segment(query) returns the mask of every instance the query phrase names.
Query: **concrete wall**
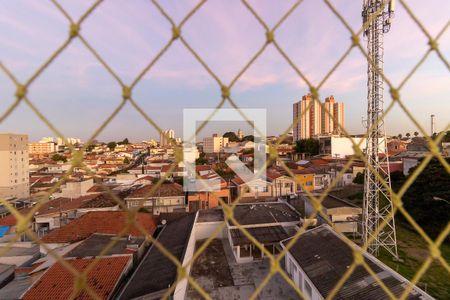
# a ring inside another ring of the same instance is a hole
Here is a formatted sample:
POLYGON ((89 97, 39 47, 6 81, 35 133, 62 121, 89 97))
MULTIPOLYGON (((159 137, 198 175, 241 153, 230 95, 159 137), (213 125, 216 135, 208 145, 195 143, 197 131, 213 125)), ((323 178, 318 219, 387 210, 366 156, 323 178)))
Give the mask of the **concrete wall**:
POLYGON ((64 185, 61 188, 61 192, 59 193, 55 193, 54 196, 56 197, 77 198, 88 194, 87 192, 94 184, 93 179, 88 179, 88 180, 77 182, 68 182, 64 185))
POLYGON ((289 177, 280 177, 273 181, 272 186, 273 184, 273 196, 285 196, 297 192, 297 185, 294 179, 293 179, 289 177))
POLYGON ((307 297, 312 300, 317 300, 324 299, 315 287, 302 269, 292 255, 288 252, 285 258, 285 269, 290 276, 294 282, 305 295, 307 297), (306 287, 307 283, 311 288, 311 295, 306 291, 306 287))
MULTIPOLYGON (((222 224, 223 224, 223 220, 218 222, 206 222, 196 223, 195 226, 195 232, 196 240, 200 240, 209 238, 216 229, 222 224)), ((216 236, 216 238, 222 239, 227 236, 226 235, 227 227, 223 226, 222 230, 220 230, 216 236)))
MULTIPOLYGON (((192 258, 195 251, 196 237, 196 230, 195 225, 197 222, 198 216, 198 212, 197 212, 193 226, 188 243, 187 247, 186 247, 182 263, 183 266, 186 266, 187 264, 192 258)), ((175 289, 173 297, 174 300, 184 300, 188 286, 188 282, 187 279, 184 279, 178 283, 175 289)), ((186 268, 186 273, 190 275, 190 271, 192 264, 186 268)))
POLYGON ((420 161, 416 158, 403 158, 403 173, 405 176, 409 175, 409 173, 410 169, 416 166, 419 162, 420 161))

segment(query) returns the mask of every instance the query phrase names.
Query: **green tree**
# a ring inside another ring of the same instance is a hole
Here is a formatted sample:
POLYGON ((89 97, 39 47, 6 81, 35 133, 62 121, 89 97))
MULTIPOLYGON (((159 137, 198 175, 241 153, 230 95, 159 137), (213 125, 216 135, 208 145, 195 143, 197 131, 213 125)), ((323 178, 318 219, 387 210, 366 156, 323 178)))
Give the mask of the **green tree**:
POLYGON ((108 148, 112 151, 114 150, 117 145, 117 143, 113 141, 111 143, 110 141, 107 145, 108 148))
POLYGON ((444 136, 442 141, 445 142, 450 142, 450 131, 447 131, 445 135, 446 136, 444 136))
POLYGON ((125 159, 123 161, 124 164, 129 164, 130 162, 130 161, 126 156, 125 159))
POLYGON ((398 138, 401 139, 402 139, 403 135, 400 133, 399 135, 398 133, 398 138))
POLYGON ((304 139, 296 141, 295 149, 297 153, 306 153, 312 156, 319 154, 319 141, 311 138, 309 139, 304 139))
POLYGON ((86 152, 92 152, 92 150, 97 146, 94 144, 89 144, 86 148, 86 152))
POLYGON ((197 158, 195 163, 197 164, 195 165, 204 165, 208 163, 208 160, 203 157, 199 157, 200 158, 197 158))
POLYGON ((408 137, 409 139, 411 135, 408 131, 406 134, 407 139, 408 137))
MULTIPOLYGON (((436 238, 439 234, 447 225, 450 218, 450 176, 442 164, 438 160, 434 158, 417 177, 414 182, 409 188, 402 198, 403 203, 405 208, 414 219, 425 231, 432 239, 436 238)), ((416 167, 409 171, 412 175, 416 167)), ((450 163, 450 158, 446 158, 446 162, 450 163)))
POLYGON ((419 132, 415 131, 414 134, 415 137, 418 137, 419 136, 419 132))
POLYGON ((295 148, 296 152, 299 153, 305 153, 305 140, 303 139, 301 140, 296 141, 295 148))
POLYGON ((308 153, 311 155, 315 155, 319 154, 319 141, 311 138, 306 141, 305 149, 306 153, 308 153))
POLYGON ((243 137, 242 141, 252 141, 253 143, 254 139, 254 136, 252 135, 248 135, 244 137, 243 137))
POLYGON ((57 154, 54 154, 51 158, 52 160, 56 162, 61 161, 65 163, 66 161, 67 163, 67 158, 65 156, 55 153, 57 154))
POLYGON ((238 136, 233 132, 227 132, 222 136, 228 138, 230 142, 238 142, 239 140, 238 136))
POLYGON ((358 184, 364 184, 364 180, 365 176, 364 177, 364 172, 358 172, 353 181, 353 183, 358 184))
POLYGON ((125 138, 122 142, 122 144, 126 144, 125 145, 129 144, 129 142, 128 138, 125 138))

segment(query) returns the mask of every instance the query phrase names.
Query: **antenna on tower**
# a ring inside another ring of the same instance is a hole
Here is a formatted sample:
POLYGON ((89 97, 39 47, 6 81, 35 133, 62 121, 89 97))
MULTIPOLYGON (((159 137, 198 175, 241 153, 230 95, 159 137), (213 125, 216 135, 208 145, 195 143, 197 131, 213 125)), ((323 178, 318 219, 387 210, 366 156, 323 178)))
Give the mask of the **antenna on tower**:
POLYGON ((380 73, 383 72, 383 37, 390 29, 395 7, 394 0, 363 0, 363 9, 362 14, 363 22, 367 27, 363 35, 367 37, 368 62, 368 80, 367 84, 368 90, 367 129, 366 152, 367 163, 365 171, 364 199, 363 204, 363 240, 368 248, 368 252, 377 256, 382 247, 398 260, 395 224, 392 201, 389 190, 391 186, 387 148, 383 114, 383 80, 380 73), (378 232, 378 228, 382 222, 386 222, 385 227, 378 232), (382 183, 383 179, 387 183, 388 189, 382 183))

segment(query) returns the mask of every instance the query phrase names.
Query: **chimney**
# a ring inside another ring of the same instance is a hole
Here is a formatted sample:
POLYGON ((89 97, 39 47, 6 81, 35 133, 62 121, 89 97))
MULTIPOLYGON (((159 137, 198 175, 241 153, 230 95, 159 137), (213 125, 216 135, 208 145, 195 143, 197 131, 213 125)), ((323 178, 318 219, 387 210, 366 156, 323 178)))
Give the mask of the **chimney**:
POLYGON ((433 113, 431 116, 431 136, 436 133, 436 125, 435 116, 433 113))

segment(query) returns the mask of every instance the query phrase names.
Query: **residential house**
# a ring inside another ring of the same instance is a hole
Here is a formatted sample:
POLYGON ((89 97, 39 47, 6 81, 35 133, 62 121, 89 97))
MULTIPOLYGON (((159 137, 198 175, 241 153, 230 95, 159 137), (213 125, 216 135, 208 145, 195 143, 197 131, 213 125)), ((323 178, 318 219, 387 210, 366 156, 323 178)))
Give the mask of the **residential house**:
POLYGON ((294 175, 294 178, 297 185, 297 191, 306 191, 311 192, 314 190, 315 174, 315 170, 311 168, 303 168, 305 169, 301 169, 291 170, 294 175))
MULTIPOLYGON (((321 202, 322 208, 322 214, 317 214, 315 218, 317 221, 317 226, 328 222, 328 221, 332 222, 338 232, 355 233, 361 232, 362 210, 361 208, 351 203, 332 195, 327 195, 321 202)), ((314 206, 311 202, 310 198, 305 195, 301 195, 300 198, 305 202, 305 215, 307 218, 316 212, 314 206)), ((317 193, 315 196, 319 197, 321 195, 317 193)))
MULTIPOLYGON (((375 257, 362 250, 355 244, 336 232, 329 226, 325 224, 307 231, 298 237, 291 248, 286 248, 292 238, 282 241, 281 245, 287 252, 285 259, 285 269, 294 282, 304 294, 306 298, 316 300, 328 298, 332 292, 355 261, 354 252, 362 253, 364 261, 375 275, 370 274, 363 265, 357 265, 350 276, 342 284, 333 298, 340 299, 385 299, 390 298, 375 278, 374 275, 385 284, 395 298, 399 298, 412 283, 385 265, 375 257)), ((414 285, 405 299, 434 299, 414 285)))
POLYGON ((60 191, 53 194, 53 197, 57 197, 76 198, 87 195, 89 194, 88 190, 94 185, 94 182, 92 178, 88 178, 90 179, 79 179, 75 180, 75 179, 68 180, 63 184, 60 186, 59 190, 60 191))
POLYGON ((208 183, 212 185, 213 182, 219 182, 219 189, 211 191, 202 191, 203 186, 199 183, 199 187, 198 191, 189 192, 187 197, 188 203, 188 208, 190 212, 194 212, 203 209, 214 208, 220 205, 220 200, 228 204, 230 203, 230 190, 227 182, 208 165, 201 165, 196 167, 196 172, 199 180, 203 180, 208 183))
POLYGON ((108 194, 104 193, 96 193, 91 195, 83 196, 76 198, 68 198, 62 197, 51 200, 40 206, 34 215, 33 227, 35 232, 39 235, 43 235, 49 231, 64 225, 83 214, 93 211, 115 211, 119 209, 119 206, 115 199, 108 194))
MULTIPOLYGON (((77 259, 66 259, 63 261, 81 274, 91 265, 95 262, 95 268, 91 268, 87 274, 86 285, 101 299, 114 299, 113 295, 131 269, 132 265, 132 259, 131 255, 119 255, 121 256, 100 257, 77 259)), ((57 262, 43 274, 41 278, 34 283, 29 290, 28 289, 21 299, 27 300, 42 299, 58 299, 65 300, 70 297, 75 286, 76 279, 73 273, 61 262, 57 262)), ((77 294, 75 294, 77 299, 90 299, 91 297, 87 291, 83 289, 77 294)))
MULTIPOLYGON (((240 228, 244 228, 272 254, 277 254, 280 248, 278 242, 292 235, 295 231, 295 227, 301 223, 301 216, 295 209, 288 204, 283 202, 267 202, 263 203, 249 203, 236 205, 233 211, 233 215, 236 221, 240 224, 240 228)), ((251 241, 245 235, 236 224, 229 220, 227 221, 227 230, 228 240, 232 249, 234 257, 238 263, 242 263, 264 258, 265 254, 251 241)))
POLYGON ((406 151, 407 151, 407 143, 404 142, 398 139, 394 138, 395 139, 391 139, 387 144, 387 148, 389 156, 390 155, 392 155, 406 151))
POLYGON ((245 182, 239 176, 235 176, 231 181, 233 185, 231 193, 232 199, 234 199, 238 196, 242 198, 251 198, 255 199, 273 197, 273 190, 272 192, 273 187, 270 181, 260 178, 255 179, 245 182))
POLYGON ((128 196, 124 199, 128 208, 138 208, 142 207, 153 213, 154 215, 158 215, 162 212, 175 212, 186 211, 187 207, 185 198, 185 193, 182 186, 176 183, 165 182, 155 189, 153 184, 148 184, 136 189, 128 196))
POLYGON ((291 177, 281 172, 274 169, 268 169, 266 173, 267 178, 271 182, 273 194, 272 197, 278 197, 285 196, 293 194, 297 192, 297 184, 295 180, 291 177))
MULTIPOLYGON (((89 212, 74 220, 62 227, 55 229, 43 237, 42 236, 41 242, 46 245, 47 249, 53 249, 75 243, 86 239, 95 233, 104 234, 110 234, 117 235, 122 232, 128 223, 128 213, 121 211, 96 211, 94 212, 89 212)), ((142 232, 139 228, 132 224, 124 234, 125 235, 135 237, 141 237, 147 234, 152 235, 156 229, 156 223, 153 217, 146 213, 137 213, 134 218, 134 221, 139 224, 142 229, 146 232, 142 232)), ((45 254, 47 250, 41 246, 41 252, 45 254)))
MULTIPOLYGON (((152 245, 124 287, 117 294, 115 298, 120 300, 131 299, 159 299, 163 297, 169 288, 174 284, 177 284, 173 291, 169 296, 172 299, 179 300, 184 299, 188 286, 187 278, 177 283, 178 272, 177 268, 169 258, 159 250, 156 246, 152 245)), ((166 224, 157 237, 158 242, 178 260, 184 266, 191 260, 195 247, 195 237, 193 230, 197 214, 189 214, 166 224)), ((187 266, 187 274, 189 274, 191 266, 187 266)))

